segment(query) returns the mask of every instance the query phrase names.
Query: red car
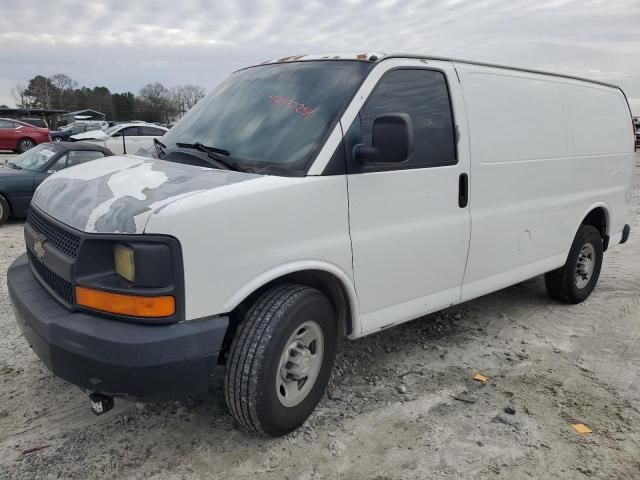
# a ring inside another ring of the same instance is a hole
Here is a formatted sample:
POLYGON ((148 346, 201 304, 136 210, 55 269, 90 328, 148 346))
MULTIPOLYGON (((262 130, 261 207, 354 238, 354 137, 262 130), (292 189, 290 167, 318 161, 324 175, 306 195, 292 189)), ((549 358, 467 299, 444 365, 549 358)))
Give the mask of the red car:
POLYGON ((48 128, 40 128, 17 120, 11 119, 0 118, 0 150, 11 150, 22 153, 39 144, 51 141, 50 133, 48 128))

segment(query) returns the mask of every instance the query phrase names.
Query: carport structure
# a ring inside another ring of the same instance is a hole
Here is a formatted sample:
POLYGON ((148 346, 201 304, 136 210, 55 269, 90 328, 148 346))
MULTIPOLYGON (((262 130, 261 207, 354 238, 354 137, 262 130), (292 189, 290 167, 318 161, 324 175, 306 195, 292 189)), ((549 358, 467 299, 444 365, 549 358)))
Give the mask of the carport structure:
POLYGON ((50 109, 15 108, 0 108, 0 117, 18 120, 29 117, 39 117, 45 119, 51 130, 57 128, 61 121, 62 115, 66 113, 66 110, 50 109))

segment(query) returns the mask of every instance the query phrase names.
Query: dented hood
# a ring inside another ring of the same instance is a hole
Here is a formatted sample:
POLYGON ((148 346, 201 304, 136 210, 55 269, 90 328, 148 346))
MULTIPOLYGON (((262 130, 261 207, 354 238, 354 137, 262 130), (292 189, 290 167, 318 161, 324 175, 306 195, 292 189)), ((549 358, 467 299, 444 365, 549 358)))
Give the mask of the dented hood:
POLYGON ((136 156, 112 156, 60 171, 43 182, 36 191, 32 202, 40 209, 63 223, 82 231, 101 233, 142 233, 150 216, 167 205, 187 196, 260 177, 260 175, 231 171, 203 168, 136 156))

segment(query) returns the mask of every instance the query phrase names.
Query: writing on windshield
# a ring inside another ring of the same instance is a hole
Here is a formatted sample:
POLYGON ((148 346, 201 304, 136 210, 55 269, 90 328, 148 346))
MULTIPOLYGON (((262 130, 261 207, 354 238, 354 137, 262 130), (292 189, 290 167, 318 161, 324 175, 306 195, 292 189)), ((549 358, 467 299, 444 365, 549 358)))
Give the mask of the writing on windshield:
POLYGON ((272 104, 279 105, 286 108, 290 109, 301 116, 306 119, 310 117, 313 113, 314 109, 304 104, 288 97, 276 94, 272 94, 269 98, 269 100, 272 104))

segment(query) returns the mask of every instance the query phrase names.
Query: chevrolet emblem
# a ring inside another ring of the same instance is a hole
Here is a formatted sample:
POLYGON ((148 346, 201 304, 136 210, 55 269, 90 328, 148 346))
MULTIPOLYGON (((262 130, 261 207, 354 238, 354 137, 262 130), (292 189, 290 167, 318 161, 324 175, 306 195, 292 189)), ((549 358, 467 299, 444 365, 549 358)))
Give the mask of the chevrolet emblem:
POLYGON ((43 241, 39 240, 35 240, 33 247, 34 251, 36 255, 40 261, 43 261, 45 256, 46 251, 43 244, 43 241))

